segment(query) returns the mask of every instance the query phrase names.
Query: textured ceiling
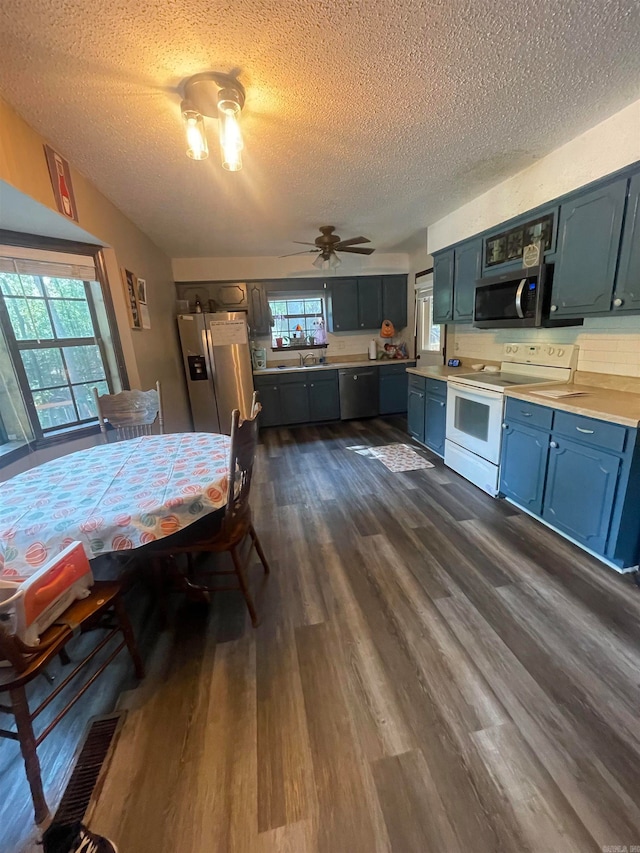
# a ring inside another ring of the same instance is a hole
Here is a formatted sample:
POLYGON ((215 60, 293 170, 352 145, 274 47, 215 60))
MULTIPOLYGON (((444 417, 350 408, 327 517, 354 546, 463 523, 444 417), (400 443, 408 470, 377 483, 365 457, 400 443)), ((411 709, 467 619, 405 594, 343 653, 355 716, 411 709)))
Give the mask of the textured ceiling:
POLYGON ((423 227, 639 97, 640 65, 640 5, 634 0, 436 0, 427 3, 414 0, 302 0, 213 2, 206 0, 40 0, 3 0, 0 12, 0 90, 3 96, 172 257, 275 255, 295 250, 290 241, 314 239, 317 226, 332 222, 342 237, 364 233, 380 250, 410 248, 423 227), (209 123, 210 159, 200 163, 185 157, 178 88, 183 78, 205 70, 239 71, 248 93, 242 121, 245 140, 244 171, 228 174, 220 166, 214 121, 209 123))

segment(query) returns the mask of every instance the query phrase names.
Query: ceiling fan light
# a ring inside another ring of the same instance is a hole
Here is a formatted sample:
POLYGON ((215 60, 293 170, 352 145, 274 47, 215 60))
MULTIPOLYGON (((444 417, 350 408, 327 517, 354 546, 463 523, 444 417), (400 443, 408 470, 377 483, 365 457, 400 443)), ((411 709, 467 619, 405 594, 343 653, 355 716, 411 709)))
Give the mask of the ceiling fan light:
POLYGON ((206 137, 204 121, 202 114, 187 101, 183 101, 181 107, 187 142, 187 156, 195 160, 205 160, 208 156, 208 147, 206 137))
POLYGON ((341 265, 341 260, 334 251, 329 257, 328 264, 330 269, 335 269, 341 265))
POLYGON ((322 254, 319 253, 315 259, 312 264, 315 268, 320 269, 324 268, 323 267, 324 261, 322 254))

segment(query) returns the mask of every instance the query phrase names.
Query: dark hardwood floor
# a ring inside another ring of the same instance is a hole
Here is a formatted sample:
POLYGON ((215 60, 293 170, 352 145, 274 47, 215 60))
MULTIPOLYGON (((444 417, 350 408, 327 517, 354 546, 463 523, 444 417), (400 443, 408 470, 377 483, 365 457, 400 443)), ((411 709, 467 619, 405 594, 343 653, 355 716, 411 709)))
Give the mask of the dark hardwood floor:
POLYGON ((310 428, 266 430, 262 435, 252 501, 257 529, 274 570, 266 583, 256 563, 252 580, 263 622, 253 631, 239 594, 222 593, 210 608, 177 601, 171 629, 160 635, 147 660, 150 672, 142 685, 121 697, 128 714, 99 799, 88 814, 91 826, 115 839, 122 853, 402 853, 585 852, 616 845, 640 845, 640 589, 505 502, 490 499, 425 452, 435 468, 393 475, 379 462, 346 449, 353 445, 407 441, 402 420, 376 420, 310 428))

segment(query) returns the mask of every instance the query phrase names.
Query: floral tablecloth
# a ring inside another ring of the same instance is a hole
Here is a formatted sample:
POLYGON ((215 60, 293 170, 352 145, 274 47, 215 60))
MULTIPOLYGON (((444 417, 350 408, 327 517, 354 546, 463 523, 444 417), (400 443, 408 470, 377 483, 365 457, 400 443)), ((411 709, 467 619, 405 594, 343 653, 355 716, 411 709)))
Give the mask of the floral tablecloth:
POLYGON ((158 436, 148 436, 82 450, 41 465, 0 484, 0 578, 26 578, 73 541, 82 541, 89 559, 104 553, 136 548, 176 532, 225 504, 227 491, 229 436, 199 433, 181 433, 158 436))

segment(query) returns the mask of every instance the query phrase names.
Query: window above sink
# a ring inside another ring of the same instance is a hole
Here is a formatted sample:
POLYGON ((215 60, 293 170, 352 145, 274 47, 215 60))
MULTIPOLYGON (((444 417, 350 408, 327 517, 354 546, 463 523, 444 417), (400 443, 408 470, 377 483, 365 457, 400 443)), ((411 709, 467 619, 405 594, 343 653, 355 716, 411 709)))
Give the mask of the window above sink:
POLYGON ((326 346, 326 315, 324 293, 305 292, 304 293, 270 294, 268 302, 272 318, 271 341, 273 349, 306 348, 326 346))

